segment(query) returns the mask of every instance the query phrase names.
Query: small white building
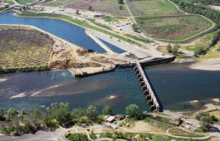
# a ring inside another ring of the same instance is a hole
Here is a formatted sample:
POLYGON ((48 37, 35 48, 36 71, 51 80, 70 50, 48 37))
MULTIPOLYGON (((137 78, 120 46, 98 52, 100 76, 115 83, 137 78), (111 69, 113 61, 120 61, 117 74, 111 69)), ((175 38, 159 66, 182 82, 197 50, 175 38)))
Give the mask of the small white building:
POLYGON ((111 122, 113 122, 115 120, 115 116, 109 116, 106 120, 106 121, 111 122))

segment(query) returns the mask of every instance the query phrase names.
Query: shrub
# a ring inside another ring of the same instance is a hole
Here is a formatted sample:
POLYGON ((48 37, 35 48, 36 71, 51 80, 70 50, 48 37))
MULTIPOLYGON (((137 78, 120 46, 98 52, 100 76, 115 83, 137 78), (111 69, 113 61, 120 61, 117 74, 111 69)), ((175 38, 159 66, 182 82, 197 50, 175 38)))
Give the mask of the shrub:
POLYGON ((74 134, 70 134, 66 135, 66 139, 67 138, 71 141, 88 141, 88 139, 87 135, 83 134, 76 133, 74 134))
POLYGON ((126 107, 126 114, 130 115, 128 116, 132 118, 141 119, 143 117, 143 113, 136 104, 130 104, 130 105, 126 107))
POLYGON ((18 114, 18 111, 12 108, 11 108, 7 111, 8 115, 8 118, 11 119, 12 118, 18 114))
POLYGON ((210 120, 213 121, 218 121, 218 119, 213 115, 211 115, 210 120))
POLYGON ((167 52, 172 53, 172 47, 169 43, 166 48, 167 48, 167 52))
POLYGON ((118 0, 119 5, 120 4, 124 4, 124 0, 118 0))
POLYGON ((102 109, 102 113, 105 115, 111 115, 112 114, 112 110, 110 106, 106 106, 102 109))
POLYGON ((92 6, 89 6, 88 10, 93 11, 93 10, 92 6))

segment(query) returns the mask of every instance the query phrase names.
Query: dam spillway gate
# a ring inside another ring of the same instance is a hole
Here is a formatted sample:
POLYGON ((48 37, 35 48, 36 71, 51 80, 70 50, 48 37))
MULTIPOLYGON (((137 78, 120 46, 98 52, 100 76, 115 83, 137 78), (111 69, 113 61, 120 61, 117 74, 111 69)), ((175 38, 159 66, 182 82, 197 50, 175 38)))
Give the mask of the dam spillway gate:
POLYGON ((133 69, 135 70, 141 86, 142 86, 143 94, 145 95, 145 99, 148 100, 148 104, 150 105, 150 110, 153 111, 162 111, 162 107, 159 102, 159 100, 152 88, 149 81, 146 76, 142 68, 142 67, 139 62, 135 62, 136 65, 135 65, 133 69))

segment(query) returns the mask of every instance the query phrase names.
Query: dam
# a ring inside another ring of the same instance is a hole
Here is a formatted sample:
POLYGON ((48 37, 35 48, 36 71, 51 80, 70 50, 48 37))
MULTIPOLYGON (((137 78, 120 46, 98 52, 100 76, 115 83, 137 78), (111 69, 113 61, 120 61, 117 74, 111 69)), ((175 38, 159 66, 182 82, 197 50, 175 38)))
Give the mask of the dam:
POLYGON ((148 104, 150 105, 150 110, 153 111, 162 111, 162 107, 159 102, 159 100, 156 96, 151 86, 149 81, 146 76, 142 68, 142 67, 139 62, 136 61, 136 66, 134 66, 134 70, 136 71, 137 76, 139 79, 140 83, 142 87, 143 92, 144 90, 145 99, 148 100, 148 104))

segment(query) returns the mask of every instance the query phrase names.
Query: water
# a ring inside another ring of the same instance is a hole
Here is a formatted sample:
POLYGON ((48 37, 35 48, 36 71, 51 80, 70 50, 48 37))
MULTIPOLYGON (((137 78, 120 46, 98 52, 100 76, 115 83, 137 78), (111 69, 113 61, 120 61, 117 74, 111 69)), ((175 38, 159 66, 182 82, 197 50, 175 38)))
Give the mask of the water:
POLYGON ((112 51, 120 54, 126 52, 126 51, 119 48, 101 39, 98 39, 102 42, 112 50, 112 51))
MULTIPOLYGON (((92 104, 96 106, 100 112, 105 105, 110 105, 113 109, 113 113, 125 113, 125 108, 130 104, 136 104, 143 110, 148 110, 149 108, 144 98, 143 92, 134 71, 130 68, 128 69, 117 69, 113 72, 91 76, 84 78, 76 78, 67 71, 50 71, 44 72, 18 73, 14 74, 0 75, 0 79, 7 78, 8 80, 0 83, 0 107, 4 107, 6 109, 13 107, 20 110, 23 106, 30 111, 37 107, 44 109, 54 102, 70 102, 70 109, 79 107, 83 108, 92 104), (26 97, 10 99, 8 98, 21 93, 25 93, 26 97), (31 95, 39 91, 39 95, 31 96, 31 95), (111 96, 117 96, 113 99, 109 99, 111 96), (43 104, 46 107, 42 107, 43 104)), ((219 97, 220 89, 220 72, 216 71, 201 71, 188 69, 186 64, 168 64, 164 65, 160 65, 146 68, 145 69, 156 92, 165 109, 175 109, 174 104, 185 101, 198 99, 212 98, 219 97)))
POLYGON ((35 18, 20 18, 12 16, 13 12, 9 12, 11 13, 5 13, 0 15, 0 24, 15 24, 28 25, 32 25, 42 29, 66 40, 79 46, 84 46, 85 49, 91 49, 100 53, 104 53, 107 52, 103 49, 94 41, 88 36, 85 33, 84 29, 80 27, 74 25, 63 21, 53 19, 35 18))
MULTIPOLYGON (((44 109, 54 102, 70 102, 70 109, 79 107, 83 108, 92 104, 96 106, 100 112, 105 105, 110 105, 112 108, 114 113, 125 113, 125 108, 130 104, 136 104, 143 110, 148 110, 149 108, 146 101, 144 99, 143 92, 134 71, 130 68, 128 69, 117 69, 113 72, 101 74, 79 79, 74 77, 67 71, 50 71, 42 72, 20 73, 0 75, 0 106, 7 110, 11 107, 20 110, 24 107, 26 107, 27 111, 31 111, 36 107, 44 109), (16 95, 22 96, 22 92, 24 97, 9 99, 16 95), (110 96, 115 96, 112 100, 110 96)), ((159 98, 162 103, 164 108, 175 109, 177 103, 190 100, 220 97, 220 71, 206 71, 192 70, 187 68, 187 63, 182 64, 167 64, 144 68, 159 98)), ((34 19, 18 18, 11 16, 12 13, 0 14, 0 24, 27 24, 36 26, 46 31, 50 32, 75 44, 82 46, 85 38, 86 40, 85 48, 89 48, 101 52, 101 48, 91 39, 85 35, 84 30, 81 28, 65 22, 57 20, 45 19, 34 19)))

